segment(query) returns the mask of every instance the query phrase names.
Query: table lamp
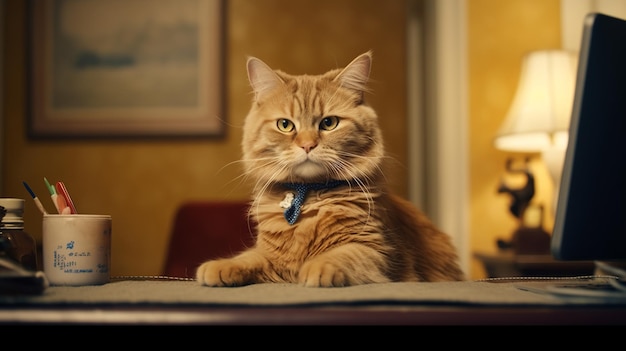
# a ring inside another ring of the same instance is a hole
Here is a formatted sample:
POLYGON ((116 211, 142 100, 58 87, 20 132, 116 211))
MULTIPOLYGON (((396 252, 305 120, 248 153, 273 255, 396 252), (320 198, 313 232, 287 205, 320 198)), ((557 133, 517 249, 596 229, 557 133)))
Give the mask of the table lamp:
POLYGON ((554 184, 554 195, 552 207, 553 214, 555 212, 565 152, 568 140, 569 123, 572 109, 576 78, 578 56, 573 52, 562 50, 542 50, 528 53, 523 59, 521 74, 515 96, 504 121, 496 135, 494 142, 496 148, 504 151, 526 153, 540 153, 554 184))

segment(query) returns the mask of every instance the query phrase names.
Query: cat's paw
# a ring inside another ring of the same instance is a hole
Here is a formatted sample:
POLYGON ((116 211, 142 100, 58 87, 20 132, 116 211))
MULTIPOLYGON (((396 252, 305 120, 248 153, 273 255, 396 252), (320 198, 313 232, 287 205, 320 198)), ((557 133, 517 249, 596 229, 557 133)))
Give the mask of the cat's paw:
POLYGON ((298 276, 299 283, 307 287, 338 287, 351 285, 347 274, 342 268, 332 263, 325 261, 309 261, 304 264, 301 269, 298 276))
POLYGON ((202 285, 214 287, 239 286, 246 284, 246 271, 243 266, 236 261, 231 259, 221 259, 219 260, 207 261, 199 266, 196 272, 196 280, 202 285))

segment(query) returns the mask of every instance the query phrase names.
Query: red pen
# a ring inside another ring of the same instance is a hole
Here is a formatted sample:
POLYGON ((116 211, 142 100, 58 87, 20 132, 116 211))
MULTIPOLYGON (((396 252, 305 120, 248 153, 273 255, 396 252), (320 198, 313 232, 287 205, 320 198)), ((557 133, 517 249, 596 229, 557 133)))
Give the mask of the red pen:
POLYGON ((77 214, 77 212, 72 200, 63 182, 57 182, 56 184, 56 188, 59 195, 60 195, 64 198, 66 203, 70 210, 71 215, 72 214, 77 214))

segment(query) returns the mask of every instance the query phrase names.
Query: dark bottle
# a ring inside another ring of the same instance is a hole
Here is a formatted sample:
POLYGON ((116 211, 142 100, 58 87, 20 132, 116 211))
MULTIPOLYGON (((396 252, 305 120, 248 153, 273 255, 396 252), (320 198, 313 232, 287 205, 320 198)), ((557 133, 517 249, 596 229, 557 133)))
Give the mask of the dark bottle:
POLYGON ((10 259, 25 268, 33 271, 37 271, 37 254, 36 241, 31 235, 24 231, 23 214, 25 200, 14 198, 0 198, 0 257, 10 259))

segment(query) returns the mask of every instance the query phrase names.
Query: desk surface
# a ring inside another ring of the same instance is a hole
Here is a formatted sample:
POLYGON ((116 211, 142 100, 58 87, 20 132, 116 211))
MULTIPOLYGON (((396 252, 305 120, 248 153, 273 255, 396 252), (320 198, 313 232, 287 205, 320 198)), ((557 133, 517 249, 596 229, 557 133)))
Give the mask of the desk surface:
POLYGON ((557 324, 580 325, 600 324, 605 325, 626 324, 626 298, 603 299, 591 298, 564 298, 528 290, 524 286, 541 287, 545 282, 514 281, 497 283, 487 282, 405 283, 373 284, 341 288, 308 288, 287 284, 263 284, 234 288, 213 288, 203 287, 194 282, 180 281, 117 281, 100 286, 70 287, 49 287, 42 295, 26 296, 0 296, 0 324, 92 324, 245 325, 448 325, 542 325, 557 324))

